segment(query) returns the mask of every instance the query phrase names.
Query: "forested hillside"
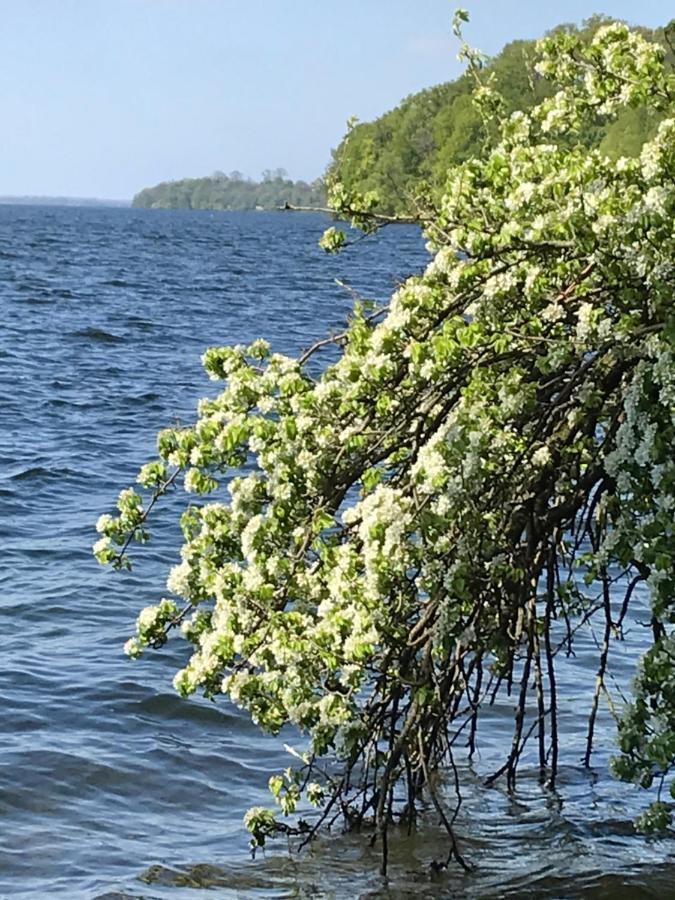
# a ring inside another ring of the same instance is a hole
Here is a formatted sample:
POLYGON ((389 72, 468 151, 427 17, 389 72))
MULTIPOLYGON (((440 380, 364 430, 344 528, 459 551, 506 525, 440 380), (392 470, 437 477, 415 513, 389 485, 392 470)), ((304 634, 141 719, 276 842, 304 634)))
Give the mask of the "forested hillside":
MULTIPOLYGON (((456 80, 421 91, 404 99, 397 107, 373 121, 355 125, 333 153, 326 180, 339 181, 348 193, 376 191, 380 211, 388 213, 410 212, 415 206, 415 199, 429 187, 434 194, 442 190, 449 166, 484 153, 498 134, 490 125, 486 126, 471 96, 476 81, 468 72, 456 80)), ((283 169, 264 172, 261 181, 255 181, 238 172, 164 182, 141 191, 133 198, 133 206, 149 208, 236 209, 271 209, 285 206, 323 206, 326 202, 326 183, 321 178, 310 183, 290 180, 283 169)), ((516 40, 507 45, 496 57, 487 60, 481 78, 491 79, 510 110, 528 111, 553 91, 550 82, 534 72, 535 41, 516 40)), ((579 133, 569 133, 569 145, 597 146, 611 157, 636 156, 645 140, 653 136, 661 116, 644 108, 626 108, 613 120, 599 116, 579 133)), ((667 50, 667 65, 673 65, 673 24, 656 30, 638 29, 646 39, 659 41, 667 50)), ((568 31, 590 41, 599 26, 612 20, 596 15, 580 26, 560 25, 554 32, 568 31)))
MULTIPOLYGON (((371 122, 356 125, 333 154, 328 176, 338 179, 348 191, 377 191, 380 207, 385 212, 409 211, 422 183, 428 183, 434 191, 442 188, 449 165, 482 154, 495 136, 488 133, 471 98, 471 90, 475 83, 469 73, 456 80, 424 90, 406 98, 394 109, 371 122)), ((509 44, 495 57, 486 63, 483 78, 493 77, 495 86, 504 97, 510 110, 528 110, 553 91, 550 83, 534 73, 532 62, 535 55, 535 42, 519 40, 509 44)), ((643 108, 625 109, 616 120, 609 121, 599 118, 579 135, 570 135, 570 142, 580 142, 587 146, 599 145, 601 150, 613 157, 636 155, 645 140, 653 136, 660 117, 643 108)), ((659 41, 668 51, 669 63, 673 64, 672 29, 638 29, 647 39, 659 41)), ((567 30, 581 34, 589 40, 600 25, 612 21, 596 15, 581 26, 561 25, 555 32, 567 30)))
POLYGON ((325 204, 325 189, 322 181, 318 179, 311 183, 290 180, 283 169, 264 172, 261 181, 257 182, 236 171, 228 174, 217 172, 210 176, 165 182, 143 190, 134 197, 133 206, 147 208, 174 208, 236 210, 260 208, 271 209, 288 204, 302 206, 325 204))

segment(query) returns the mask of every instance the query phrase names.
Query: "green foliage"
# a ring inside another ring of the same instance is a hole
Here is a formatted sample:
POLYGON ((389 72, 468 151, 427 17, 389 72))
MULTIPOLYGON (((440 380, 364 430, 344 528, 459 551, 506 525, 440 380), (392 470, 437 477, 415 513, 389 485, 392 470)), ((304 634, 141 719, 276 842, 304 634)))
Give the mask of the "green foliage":
MULTIPOLYGON (((555 83, 529 112, 513 111, 491 83, 476 84, 477 109, 495 131, 491 150, 448 168, 441 197, 423 216, 433 258, 423 274, 406 280, 382 311, 356 305, 338 360, 318 374, 310 361, 328 341, 320 341, 298 359, 272 352, 266 342, 208 349, 202 360, 210 377, 224 382, 218 397, 201 400, 193 427, 164 430, 158 437, 158 458, 140 471, 146 502, 132 489, 121 492, 117 517, 101 516, 95 553, 102 563, 121 564, 132 541, 145 541, 148 513, 170 485, 181 481, 190 496, 181 520, 185 543, 166 585, 172 596, 142 611, 127 651, 134 658, 178 629, 187 643, 184 664, 173 680, 180 694, 226 695, 272 735, 291 724, 306 737, 299 764, 269 781, 277 810, 256 807, 245 817, 255 848, 278 832, 311 838, 321 824, 341 813, 347 826, 371 826, 386 858, 387 831, 393 821, 413 827, 419 805, 429 799, 447 830, 450 857, 466 866, 456 840, 452 797, 440 792, 436 774, 479 745, 484 705, 507 687, 515 708, 512 743, 496 773, 512 790, 527 742, 535 735, 542 779, 555 786, 559 746, 555 662, 584 620, 602 629, 585 760, 590 763, 597 706, 609 692, 609 651, 642 587, 649 597, 652 646, 640 663, 632 703, 622 712, 615 774, 658 793, 639 827, 667 828, 675 762, 675 380, 675 75, 663 48, 620 24, 599 24, 591 35, 563 30, 541 42, 536 71, 555 83), (660 124, 637 158, 613 158, 569 136, 588 134, 599 117, 615 122, 628 108, 660 124), (312 825, 292 818, 307 803, 320 807, 312 825)), ((374 193, 353 193, 334 181, 331 191, 340 212, 371 231, 390 221, 375 209, 374 193)), ((465 48, 473 74, 481 58, 465 48)))
POLYGON ((344 247, 347 241, 346 231, 332 227, 325 231, 320 240, 320 245, 325 251, 330 253, 338 251, 344 247))
POLYGON ((322 206, 325 202, 325 190, 323 182, 319 179, 311 183, 289 180, 284 170, 279 169, 273 172, 265 172, 261 181, 257 182, 246 178, 240 172, 233 172, 229 176, 222 173, 216 173, 210 177, 186 179, 162 183, 154 187, 144 189, 134 197, 132 206, 146 208, 176 208, 230 210, 242 210, 259 208, 272 209, 285 206, 322 206))
MULTIPOLYGON (((442 191, 449 166, 481 155, 499 139, 498 131, 484 118, 475 103, 475 76, 469 72, 455 81, 424 90, 405 99, 399 106, 372 122, 353 125, 333 156, 327 179, 339 181, 348 192, 376 191, 380 198, 379 210, 385 213, 409 213, 415 210, 421 181, 430 184, 436 197, 442 191)), ((532 64, 535 54, 535 42, 519 40, 509 44, 494 58, 481 65, 480 78, 497 92, 507 112, 529 110, 552 92, 554 79, 533 71, 532 64)), ((570 138, 588 147, 600 145, 602 151, 614 157, 638 155, 645 140, 653 136, 662 114, 656 110, 626 107, 615 117, 590 117, 585 120, 583 131, 570 138)), ((571 25, 561 26, 553 32, 555 39, 587 45, 598 28, 611 20, 596 16, 588 20, 580 30, 571 25)), ((648 40, 665 42, 665 29, 640 31, 648 40)), ((460 16, 455 23, 456 30, 464 20, 460 16)), ((668 47, 668 57, 672 62, 673 52, 668 47)))

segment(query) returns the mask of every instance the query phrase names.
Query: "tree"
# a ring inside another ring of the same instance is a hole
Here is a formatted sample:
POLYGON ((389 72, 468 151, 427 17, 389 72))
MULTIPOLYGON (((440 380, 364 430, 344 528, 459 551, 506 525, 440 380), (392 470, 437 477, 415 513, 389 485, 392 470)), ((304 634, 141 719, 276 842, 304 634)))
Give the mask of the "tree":
POLYGON ((272 172, 268 169, 262 182, 254 182, 235 170, 229 176, 217 171, 209 177, 184 179, 171 182, 164 182, 141 191, 133 198, 133 206, 147 208, 252 209, 260 206, 271 209, 281 207, 293 196, 295 205, 302 206, 317 205, 325 202, 325 192, 322 182, 317 181, 312 184, 287 180, 285 170, 279 169, 272 172))
MULTIPOLYGON (((660 47, 620 24, 598 26, 592 39, 566 31, 541 42, 538 68, 557 88, 529 112, 508 113, 466 46, 479 110, 500 133, 490 153, 450 168, 440 206, 419 212, 434 254, 424 275, 408 279, 382 310, 357 304, 346 332, 320 342, 296 359, 273 353, 266 342, 208 349, 203 360, 210 377, 226 382, 218 398, 201 401, 195 426, 160 431, 157 458, 142 467, 139 479, 149 498, 130 488, 120 494, 117 517, 101 516, 95 554, 102 563, 127 567, 130 542, 147 540, 147 515, 165 492, 182 482, 192 501, 214 492, 212 502, 189 502, 181 519, 185 543, 167 584, 172 596, 142 611, 126 651, 135 658, 179 629, 191 652, 173 681, 179 693, 225 694, 272 734, 290 722, 308 737, 300 764, 269 781, 278 809, 253 808, 246 819, 255 846, 280 830, 310 840, 318 828, 340 817, 349 825, 368 824, 379 842, 386 869, 388 829, 393 821, 414 825, 420 798, 429 797, 448 832, 449 856, 465 865, 453 828, 456 805, 440 792, 434 773, 452 767, 459 752, 473 753, 481 737, 481 709, 497 690, 514 689, 516 700, 512 742, 494 776, 513 788, 525 744, 534 741, 543 778, 555 787, 558 759, 555 623, 568 623, 564 641, 574 642, 575 621, 595 619, 603 632, 588 730, 586 762, 592 757, 595 717, 604 692, 609 654, 640 584, 650 592, 652 646, 640 662, 633 701, 622 711, 615 774, 659 791, 641 827, 667 827, 671 813, 663 798, 675 767, 675 466, 675 316, 672 305, 675 282, 675 78, 660 47), (656 112, 664 119, 637 159, 613 159, 574 140, 599 114, 611 121, 626 107, 656 112), (305 799, 320 809, 311 825, 286 820, 305 799), (316 359, 329 341, 342 347, 338 361, 322 369, 316 359)), ((392 221, 334 182, 331 196, 338 211, 371 230, 392 221)), ((332 228, 327 247, 345 243, 332 228)))
MULTIPOLYGON (((481 154, 500 137, 497 131, 480 118, 470 98, 475 79, 466 74, 455 81, 424 90, 403 100, 398 106, 374 121, 360 124, 351 131, 334 153, 328 173, 351 191, 377 191, 380 211, 408 213, 413 209, 420 179, 428 180, 435 193, 442 194, 448 167, 481 154)), ((554 83, 540 73, 532 73, 531 58, 535 51, 535 42, 518 40, 508 43, 494 59, 481 58, 482 77, 492 78, 509 111, 527 111, 554 91, 554 83)), ((658 121, 635 118, 630 108, 619 113, 610 127, 612 134, 607 134, 608 123, 604 118, 587 119, 583 130, 574 138, 590 147, 606 141, 605 150, 616 155, 637 155, 646 139, 652 136, 658 121)), ((584 22, 581 29, 569 24, 560 26, 551 33, 560 36, 568 33, 587 44, 599 28, 612 21, 602 16, 593 16, 584 22)), ((645 38, 662 42, 669 47, 669 60, 673 61, 673 50, 663 29, 640 29, 645 38)))

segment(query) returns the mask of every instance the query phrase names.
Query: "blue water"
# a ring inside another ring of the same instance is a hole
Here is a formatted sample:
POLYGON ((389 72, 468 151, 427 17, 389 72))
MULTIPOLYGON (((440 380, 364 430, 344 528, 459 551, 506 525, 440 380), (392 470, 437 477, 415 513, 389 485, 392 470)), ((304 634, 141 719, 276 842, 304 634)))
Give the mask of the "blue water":
MULTIPOLYGON (((392 229, 338 257, 326 257, 316 245, 326 221, 321 216, 0 206, 0 611, 3 637, 0 691, 0 897, 362 897, 391 896, 675 896, 672 842, 648 842, 629 833, 638 800, 631 789, 608 780, 605 769, 611 742, 606 715, 599 724, 607 739, 590 775, 580 767, 576 741, 584 738, 578 674, 596 666, 592 634, 559 678, 567 693, 560 713, 568 725, 559 806, 542 792, 534 776, 523 781, 518 803, 495 788, 486 800, 474 771, 465 774, 477 784, 457 825, 479 872, 465 879, 453 872, 434 881, 427 864, 443 853, 442 838, 432 820, 413 841, 394 843, 390 882, 378 877, 376 856, 356 837, 328 840, 300 859, 289 858, 282 846, 256 861, 249 861, 241 816, 250 805, 269 802, 265 783, 272 772, 290 763, 281 741, 264 737, 228 701, 180 700, 170 687, 180 656, 180 643, 133 663, 120 652, 139 609, 158 598, 180 542, 170 503, 158 517, 154 539, 133 573, 114 574, 100 568, 90 555, 94 522, 152 453, 156 430, 176 420, 190 421, 198 398, 215 390, 200 368, 199 355, 211 344, 246 342, 263 333, 280 352, 294 353, 343 323, 353 300, 337 278, 371 299, 384 300, 402 277, 421 268, 427 257, 420 235, 413 229, 392 229)), ((481 761, 487 769, 503 748, 511 721, 508 704, 494 709, 494 736, 481 761)), ((626 683, 635 663, 628 653, 619 654, 617 677, 626 683)))

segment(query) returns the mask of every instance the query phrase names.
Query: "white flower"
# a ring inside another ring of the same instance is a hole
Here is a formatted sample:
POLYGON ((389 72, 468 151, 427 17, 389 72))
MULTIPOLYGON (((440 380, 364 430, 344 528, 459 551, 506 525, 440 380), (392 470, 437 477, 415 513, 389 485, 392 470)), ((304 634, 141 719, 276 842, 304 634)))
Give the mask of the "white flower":
POLYGON ((545 321, 556 322, 564 317, 564 308, 557 300, 544 308, 542 312, 542 317, 545 321))
POLYGON ((109 537, 103 537, 94 543, 93 547, 93 551, 94 555, 98 555, 104 551, 111 547, 111 541, 109 537))
POLYGON ((131 658, 136 658, 141 655, 144 646, 135 638, 130 638, 124 645, 124 653, 131 658))
POLYGON ((256 551, 254 545, 256 537, 261 528, 264 524, 264 517, 259 514, 252 517, 248 522, 241 534, 241 547, 242 553, 247 560, 254 561, 256 556, 256 551))
POLYGON ((190 468, 187 472, 184 479, 184 487, 187 493, 192 493, 197 491, 201 474, 199 469, 195 468, 190 468))
POLYGON ((159 606, 155 605, 153 606, 149 606, 143 609, 139 614, 137 622, 139 630, 146 630, 153 627, 155 625, 159 611, 159 606))
POLYGON ((537 449, 532 456, 532 464, 538 467, 542 467, 548 464, 551 459, 551 454, 549 448, 544 445, 537 449))
POLYGON ((100 533, 104 533, 110 524, 114 521, 112 516, 108 514, 102 514, 98 519, 96 525, 96 531, 100 533))
POLYGON ((187 561, 184 561, 180 564, 172 567, 167 582, 167 586, 168 590, 185 598, 189 598, 190 591, 189 584, 189 577, 191 573, 191 567, 187 561))
POLYGON ((576 332, 577 340, 581 342, 585 341, 590 335, 592 330, 593 312, 593 306, 589 303, 585 302, 580 304, 577 315, 577 323, 576 332))

